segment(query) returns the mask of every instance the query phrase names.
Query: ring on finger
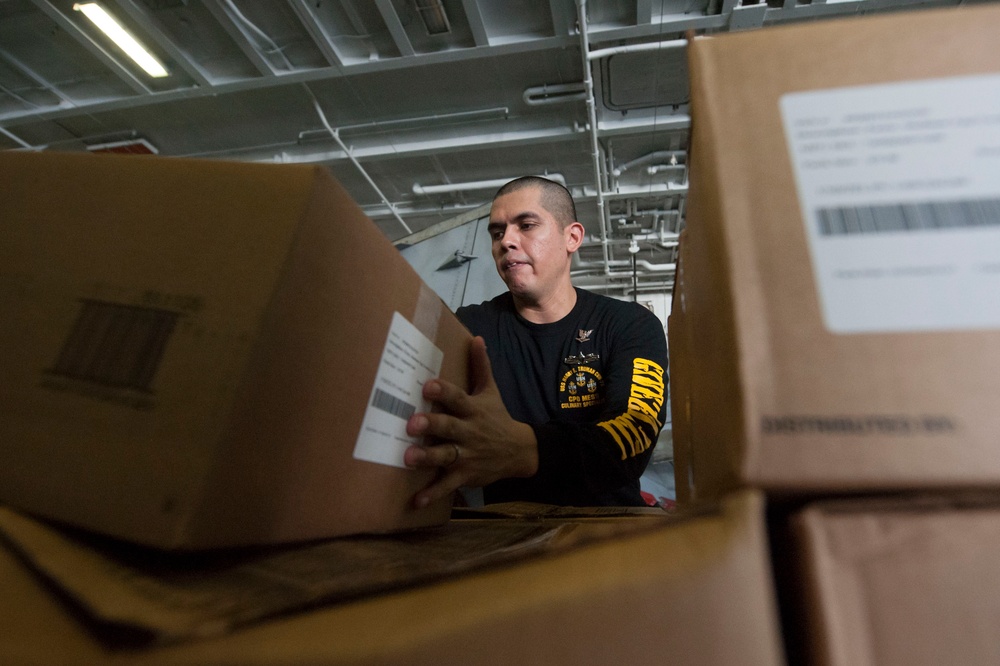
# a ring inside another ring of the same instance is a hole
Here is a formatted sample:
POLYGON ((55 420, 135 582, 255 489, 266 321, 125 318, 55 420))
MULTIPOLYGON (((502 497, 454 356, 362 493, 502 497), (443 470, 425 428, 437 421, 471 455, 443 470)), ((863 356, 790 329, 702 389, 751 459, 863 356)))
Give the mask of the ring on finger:
POLYGON ((459 461, 460 457, 460 449, 456 443, 450 443, 454 451, 454 457, 449 463, 444 466, 446 467, 451 467, 459 461))

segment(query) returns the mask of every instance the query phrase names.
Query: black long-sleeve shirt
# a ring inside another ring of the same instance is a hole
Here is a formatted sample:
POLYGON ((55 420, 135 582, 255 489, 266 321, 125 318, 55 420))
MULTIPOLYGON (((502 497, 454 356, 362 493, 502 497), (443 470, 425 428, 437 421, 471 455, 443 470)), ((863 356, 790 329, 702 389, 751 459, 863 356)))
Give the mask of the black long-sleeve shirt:
POLYGON ((533 427, 538 443, 539 465, 537 475, 526 479, 504 479, 484 488, 486 503, 521 500, 573 506, 643 505, 638 485, 665 419, 667 392, 667 349, 661 322, 644 307, 577 289, 577 301, 572 311, 557 323, 534 324, 517 315, 510 292, 479 305, 460 308, 456 315, 473 334, 483 336, 501 396, 512 417, 533 427))

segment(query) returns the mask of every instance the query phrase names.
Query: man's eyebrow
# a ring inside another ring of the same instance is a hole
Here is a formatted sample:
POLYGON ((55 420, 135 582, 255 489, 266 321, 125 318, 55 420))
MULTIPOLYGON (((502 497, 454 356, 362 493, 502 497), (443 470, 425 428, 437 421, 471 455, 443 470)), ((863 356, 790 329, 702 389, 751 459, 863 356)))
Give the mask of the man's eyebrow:
POLYGON ((529 210, 520 213, 513 217, 512 223, 516 223, 521 222, 525 220, 531 220, 538 219, 539 215, 533 211, 529 210))
POLYGON ((495 221, 488 222, 487 230, 493 230, 506 227, 510 224, 516 224, 528 220, 534 220, 539 218, 539 215, 533 211, 528 210, 515 215, 509 222, 495 221))

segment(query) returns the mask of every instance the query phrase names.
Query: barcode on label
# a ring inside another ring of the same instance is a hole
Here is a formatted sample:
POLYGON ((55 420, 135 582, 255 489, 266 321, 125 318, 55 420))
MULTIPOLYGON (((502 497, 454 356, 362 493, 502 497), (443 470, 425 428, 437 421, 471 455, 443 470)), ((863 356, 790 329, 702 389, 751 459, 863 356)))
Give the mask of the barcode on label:
POLYGON ((179 314, 171 311, 91 300, 84 300, 79 314, 56 362, 49 372, 53 374, 107 386, 148 391, 161 359, 168 340, 175 328, 179 314))
POLYGON ((930 202, 825 208, 817 210, 820 235, 827 236, 923 231, 957 228, 1000 225, 1000 199, 988 199, 940 202, 930 202))
POLYGON ((416 407, 394 396, 376 388, 372 402, 372 406, 407 421, 416 410, 416 407))

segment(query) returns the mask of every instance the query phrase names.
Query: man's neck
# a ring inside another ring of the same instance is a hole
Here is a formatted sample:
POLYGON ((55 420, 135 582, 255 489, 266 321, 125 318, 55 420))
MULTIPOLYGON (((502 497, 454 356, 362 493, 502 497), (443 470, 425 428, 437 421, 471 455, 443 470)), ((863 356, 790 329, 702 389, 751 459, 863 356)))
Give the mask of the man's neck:
POLYGON ((560 320, 571 312, 577 301, 576 289, 569 282, 556 292, 536 301, 528 300, 514 296, 514 302, 515 308, 519 315, 529 322, 540 324, 552 323, 560 320))

